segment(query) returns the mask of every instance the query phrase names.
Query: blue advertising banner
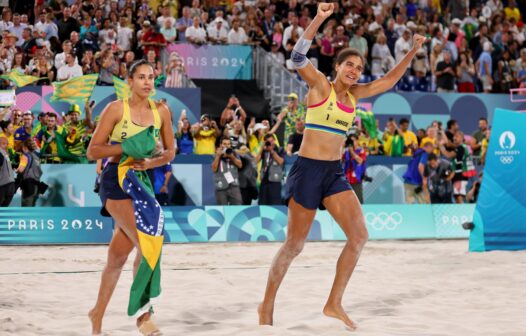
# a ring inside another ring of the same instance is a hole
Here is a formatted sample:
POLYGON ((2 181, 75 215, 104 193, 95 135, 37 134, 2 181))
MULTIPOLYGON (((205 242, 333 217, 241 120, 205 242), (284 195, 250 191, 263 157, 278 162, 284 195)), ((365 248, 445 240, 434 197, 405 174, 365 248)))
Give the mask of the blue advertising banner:
MULTIPOLYGON (((287 222, 287 208, 266 206, 216 206, 196 207, 187 206, 183 207, 164 207, 165 223, 165 243, 284 241, 286 236, 287 222)), ((111 218, 100 217, 99 207, 73 208, 4 208, 0 210, 0 244, 56 244, 107 243, 111 240, 113 226, 111 218)), ((461 228, 463 215, 469 219, 473 207, 468 205, 435 206, 431 205, 364 205, 363 210, 370 239, 424 239, 447 238, 466 238, 467 234, 461 228)), ((316 241, 345 240, 345 235, 327 211, 318 211, 307 240, 316 241)))
POLYGON ((526 164, 526 114, 502 109, 496 109, 486 160, 483 179, 474 216, 474 227, 470 236, 470 251, 509 250, 517 250, 526 249, 526 194, 526 175, 524 171, 526 164))
POLYGON ((169 44, 166 48, 169 53, 176 53, 183 58, 187 75, 191 78, 210 79, 233 79, 248 80, 252 79, 252 47, 243 45, 203 45, 199 46, 191 44, 169 44))

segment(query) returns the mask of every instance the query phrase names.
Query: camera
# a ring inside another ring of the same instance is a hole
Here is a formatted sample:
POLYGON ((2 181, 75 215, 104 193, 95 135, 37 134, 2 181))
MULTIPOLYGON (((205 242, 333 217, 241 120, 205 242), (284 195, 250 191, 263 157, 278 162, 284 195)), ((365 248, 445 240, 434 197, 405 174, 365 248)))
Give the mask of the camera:
POLYGON ((363 175, 362 181, 363 180, 365 182, 372 182, 373 180, 373 178, 367 175, 363 175))
POLYGON ((272 145, 270 141, 266 141, 265 143, 265 147, 271 147, 272 145))
POLYGON ((234 151, 230 148, 227 148, 223 149, 223 154, 227 155, 231 155, 233 152, 234 151))
POLYGON ((446 178, 451 174, 451 170, 447 169, 448 170, 444 170, 442 173, 441 178, 446 178))
POLYGON ((229 109, 234 110, 235 110, 239 107, 238 106, 237 104, 231 104, 233 105, 229 106, 229 109))

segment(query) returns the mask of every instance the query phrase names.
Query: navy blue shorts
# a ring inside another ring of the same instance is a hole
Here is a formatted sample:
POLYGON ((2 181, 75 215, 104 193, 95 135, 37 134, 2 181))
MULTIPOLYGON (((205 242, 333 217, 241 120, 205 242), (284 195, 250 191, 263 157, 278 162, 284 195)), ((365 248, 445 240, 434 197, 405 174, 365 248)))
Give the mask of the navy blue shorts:
POLYGON ((106 202, 108 199, 117 200, 130 199, 131 197, 123 191, 118 182, 118 163, 108 162, 101 173, 100 182, 99 196, 103 205, 101 210, 101 214, 108 217, 110 216, 105 207, 106 202))
POLYGON ((350 190, 352 189, 345 176, 342 166, 341 161, 328 161, 316 160, 303 157, 298 157, 290 171, 287 180, 285 188, 285 198, 287 205, 291 197, 299 204, 308 209, 325 209, 322 203, 323 199, 334 194, 350 190))

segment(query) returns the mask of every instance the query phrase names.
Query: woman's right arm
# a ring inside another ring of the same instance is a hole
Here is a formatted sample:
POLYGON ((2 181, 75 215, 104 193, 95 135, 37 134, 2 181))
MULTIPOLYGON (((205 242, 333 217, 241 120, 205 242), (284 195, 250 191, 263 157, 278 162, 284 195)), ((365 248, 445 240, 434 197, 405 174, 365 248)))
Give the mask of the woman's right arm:
POLYGON ((87 156, 88 160, 96 160, 122 154, 122 148, 121 144, 116 144, 114 145, 108 144, 108 139, 114 127, 117 122, 117 118, 120 118, 119 110, 122 104, 118 101, 115 101, 110 103, 102 113, 101 118, 91 140, 87 150, 87 156))
POLYGON ((320 85, 327 85, 327 91, 328 89, 328 83, 324 75, 313 66, 311 62, 307 59, 306 55, 319 28, 324 21, 333 13, 334 7, 333 3, 319 3, 317 14, 298 41, 296 43, 291 54, 291 59, 295 68, 303 79, 305 80, 311 89, 313 88, 320 87, 320 85))

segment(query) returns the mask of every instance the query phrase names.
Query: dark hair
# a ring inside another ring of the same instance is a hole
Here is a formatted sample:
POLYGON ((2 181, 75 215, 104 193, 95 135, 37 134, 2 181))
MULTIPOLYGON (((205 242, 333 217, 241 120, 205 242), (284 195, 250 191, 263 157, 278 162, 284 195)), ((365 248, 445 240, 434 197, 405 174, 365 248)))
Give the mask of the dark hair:
POLYGON ((436 154, 434 153, 430 153, 428 156, 428 162, 431 161, 437 160, 438 158, 436 154))
POLYGON ((225 140, 227 140, 231 142, 231 140, 229 136, 228 135, 224 135, 221 139, 220 143, 221 141, 221 143, 225 140))
POLYGON ((458 123, 457 122, 457 121, 453 119, 449 119, 451 120, 448 120, 447 125, 447 129, 451 129, 452 126, 458 123))
POLYGON ((342 50, 341 50, 338 54, 335 61, 335 64, 342 64, 347 58, 351 56, 355 56, 360 58, 363 66, 367 65, 366 64, 365 58, 363 56, 357 49, 351 48, 346 48, 342 50))
POLYGON ((48 117, 48 118, 50 117, 57 118, 57 115, 55 113, 51 112, 47 112, 46 114, 48 117))
POLYGON ((272 133, 269 133, 265 134, 263 139, 266 140, 270 138, 274 138, 274 135, 272 133))
POLYGON ((404 124, 409 123, 409 120, 406 118, 401 118, 399 122, 400 125, 404 124))
POLYGON ((481 121, 485 121, 487 123, 488 122, 487 118, 483 117, 482 117, 478 120, 481 121))
POLYGON ((129 78, 133 77, 133 76, 137 70, 138 67, 143 65, 147 65, 150 66, 154 71, 154 69, 153 65, 146 60, 145 59, 141 59, 132 63, 132 64, 129 68, 128 76, 129 78))
POLYGON ((5 131, 12 122, 11 120, 3 120, 1 121, 0 122, 0 127, 2 131, 5 131))

